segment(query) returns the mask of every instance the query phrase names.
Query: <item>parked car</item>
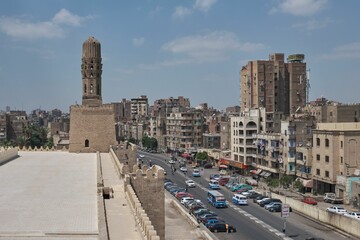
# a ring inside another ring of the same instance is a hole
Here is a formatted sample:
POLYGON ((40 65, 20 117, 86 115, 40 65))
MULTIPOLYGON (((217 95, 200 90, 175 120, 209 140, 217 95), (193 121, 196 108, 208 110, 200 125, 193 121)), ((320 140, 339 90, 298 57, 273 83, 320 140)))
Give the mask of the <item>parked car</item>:
POLYGON ((219 173, 221 176, 227 175, 228 174, 227 170, 220 170, 219 173))
POLYGON ((232 193, 233 192, 237 191, 241 189, 245 189, 252 190, 253 188, 252 186, 245 184, 238 184, 234 186, 231 188, 232 193))
MULTIPOLYGON (((282 210, 282 203, 275 203, 270 207, 267 209, 271 212, 281 212, 282 210)), ((292 212, 292 208, 290 207, 289 206, 289 211, 292 212)))
POLYGON ((348 212, 344 214, 344 216, 352 218, 359 220, 360 220, 360 212, 348 212))
POLYGON ((254 198, 253 197, 253 202, 256 203, 257 203, 257 201, 262 199, 266 197, 267 196, 260 195, 258 196, 254 198))
POLYGON ((211 174, 210 177, 211 180, 219 180, 220 179, 220 175, 218 174, 211 174))
POLYGON ((305 198, 301 201, 304 203, 312 205, 317 205, 317 201, 313 198, 309 197, 305 198))
POLYGON ((257 192, 250 192, 246 197, 250 199, 253 199, 259 196, 261 196, 261 194, 257 192))
POLYGON ((213 223, 215 224, 211 224, 207 226, 210 231, 213 232, 236 232, 236 228, 233 226, 228 225, 228 231, 225 223, 213 223))
POLYGON ((219 183, 222 187, 223 186, 229 182, 230 177, 226 176, 222 176, 221 178, 220 176, 219 183))
POLYGON ((181 199, 180 203, 184 205, 186 205, 184 204, 190 201, 194 200, 194 198, 187 196, 186 196, 182 198, 181 199))
POLYGON ((204 220, 203 223, 205 226, 208 226, 212 224, 219 223, 224 223, 224 222, 221 218, 217 217, 213 218, 209 218, 204 220))
POLYGON ((185 182, 187 186, 191 188, 196 186, 195 182, 193 180, 189 179, 190 180, 186 180, 185 182))
POLYGON ((205 219, 215 218, 218 216, 214 213, 205 213, 201 215, 197 215, 199 216, 197 218, 198 222, 203 222, 207 220, 205 219))
POLYGON ((198 168, 194 168, 196 169, 193 169, 192 174, 193 177, 200 177, 200 170, 198 168))
POLYGON ((334 213, 343 214, 345 214, 347 212, 345 208, 340 206, 332 206, 328 208, 327 207, 326 211, 334 213))
POLYGON ((264 204, 264 209, 269 210, 269 208, 271 208, 273 206, 278 204, 281 205, 281 202, 271 202, 269 203, 265 205, 264 204))
POLYGON ((343 199, 336 197, 336 194, 334 193, 325 193, 323 197, 324 201, 324 202, 333 203, 331 204, 342 203, 343 201, 343 199))
POLYGON ((268 204, 272 203, 273 202, 280 202, 281 204, 281 200, 279 199, 273 198, 269 198, 271 199, 264 200, 259 203, 260 206, 263 207, 268 204))
POLYGON ((191 197, 191 198, 195 197, 191 194, 187 192, 179 192, 177 193, 176 193, 175 197, 179 200, 183 198, 184 197, 191 197))
POLYGON ((175 164, 175 161, 173 160, 169 160, 169 164, 175 164))
POLYGON ((232 196, 232 201, 234 204, 243 205, 248 205, 247 198, 244 196, 240 194, 234 194, 233 198, 232 196))
POLYGON ((210 163, 206 163, 206 165, 205 163, 203 167, 206 169, 209 169, 213 167, 214 166, 210 163))
POLYGON ((258 200, 256 200, 256 203, 260 205, 260 204, 262 201, 266 201, 271 198, 266 197, 258 200))
POLYGON ((185 172, 187 172, 187 168, 184 166, 180 168, 180 171, 185 172))
POLYGON ((197 199, 193 199, 195 200, 192 200, 188 202, 187 202, 184 204, 186 208, 188 208, 193 204, 202 204, 201 200, 197 199))

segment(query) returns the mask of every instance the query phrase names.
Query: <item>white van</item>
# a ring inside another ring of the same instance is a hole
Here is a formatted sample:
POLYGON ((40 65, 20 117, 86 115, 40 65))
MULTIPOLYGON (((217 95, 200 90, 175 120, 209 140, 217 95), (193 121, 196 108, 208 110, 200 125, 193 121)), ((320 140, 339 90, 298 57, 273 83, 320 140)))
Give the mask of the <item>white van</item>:
POLYGON ((220 189, 220 186, 218 181, 216 180, 210 180, 209 184, 209 188, 212 189, 220 189))
POLYGON ((241 205, 248 205, 247 198, 244 196, 240 194, 234 194, 233 198, 232 196, 232 201, 234 204, 241 205))

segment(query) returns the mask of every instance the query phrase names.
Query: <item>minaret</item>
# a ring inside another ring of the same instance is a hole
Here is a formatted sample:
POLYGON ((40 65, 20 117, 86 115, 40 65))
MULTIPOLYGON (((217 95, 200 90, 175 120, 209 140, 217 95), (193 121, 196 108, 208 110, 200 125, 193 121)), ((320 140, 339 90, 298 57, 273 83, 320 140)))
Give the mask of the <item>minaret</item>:
POLYGON ((102 105, 101 83, 102 67, 101 50, 101 46, 99 41, 93 37, 89 37, 83 44, 82 55, 82 63, 81 67, 82 79, 82 87, 83 91, 82 98, 82 105, 84 105, 92 107, 96 107, 102 105))

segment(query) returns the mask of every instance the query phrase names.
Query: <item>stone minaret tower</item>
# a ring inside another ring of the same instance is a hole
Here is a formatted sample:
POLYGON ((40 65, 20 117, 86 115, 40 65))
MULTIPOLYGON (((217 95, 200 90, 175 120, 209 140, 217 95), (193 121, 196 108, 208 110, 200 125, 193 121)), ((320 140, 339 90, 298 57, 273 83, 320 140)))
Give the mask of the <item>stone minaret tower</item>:
POLYGON ((82 98, 82 105, 84 105, 92 107, 96 107, 102 105, 101 82, 102 69, 101 46, 99 41, 93 37, 89 37, 83 44, 82 53, 82 63, 81 67, 82 79, 82 87, 83 91, 82 98))

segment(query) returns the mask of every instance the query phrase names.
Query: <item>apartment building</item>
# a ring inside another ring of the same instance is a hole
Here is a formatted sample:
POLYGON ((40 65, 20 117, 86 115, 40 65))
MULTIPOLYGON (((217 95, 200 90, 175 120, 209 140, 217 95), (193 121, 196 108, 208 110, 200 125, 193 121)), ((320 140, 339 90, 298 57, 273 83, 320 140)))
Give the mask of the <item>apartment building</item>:
POLYGON ((269 60, 259 60, 249 61, 247 65, 243 66, 240 72, 240 83, 241 109, 265 108, 267 113, 274 112, 281 112, 286 115, 293 113, 300 107, 304 107, 307 101, 308 80, 306 72, 306 63, 304 62, 305 56, 302 54, 289 55, 287 59, 287 63, 284 62, 284 53, 275 53, 269 55, 269 60))
POLYGON ((195 150, 202 145, 202 137, 204 125, 204 122, 202 114, 200 111, 186 111, 179 109, 174 108, 172 113, 167 113, 166 123, 167 147, 173 150, 186 151, 190 151, 195 150))
POLYGON ((238 116, 230 117, 230 141, 231 157, 228 161, 229 165, 234 167, 241 171, 248 168, 256 166, 254 159, 256 157, 257 151, 254 141, 257 137, 254 135, 264 130, 266 124, 265 115, 265 108, 260 109, 251 109, 245 112, 243 112, 238 116))
POLYGON ((182 96, 178 96, 178 98, 174 98, 172 97, 164 99, 159 99, 154 101, 154 104, 152 110, 152 116, 158 116, 162 111, 164 116, 165 115, 168 113, 171 113, 173 108, 190 108, 190 102, 189 98, 185 98, 182 96))
POLYGON ((148 108, 149 110, 148 100, 147 96, 143 95, 138 98, 132 98, 131 101, 131 113, 132 119, 137 119, 143 117, 147 117, 148 115, 148 108))
POLYGON ((212 133, 204 133, 203 135, 202 146, 203 148, 214 149, 220 149, 220 134, 212 133))
POLYGON ((0 142, 3 142, 8 140, 8 128, 10 124, 10 119, 9 115, 4 112, 2 113, 0 113, 0 142))
POLYGON ((360 154, 358 150, 360 147, 360 123, 350 122, 348 123, 318 123, 316 129, 313 130, 313 146, 312 153, 313 157, 312 164, 312 176, 314 183, 314 191, 321 194, 328 192, 335 192, 338 196, 346 198, 350 195, 351 184, 349 184, 345 177, 354 176, 359 182, 360 166, 360 154), (344 178, 346 180, 339 181, 344 178))

